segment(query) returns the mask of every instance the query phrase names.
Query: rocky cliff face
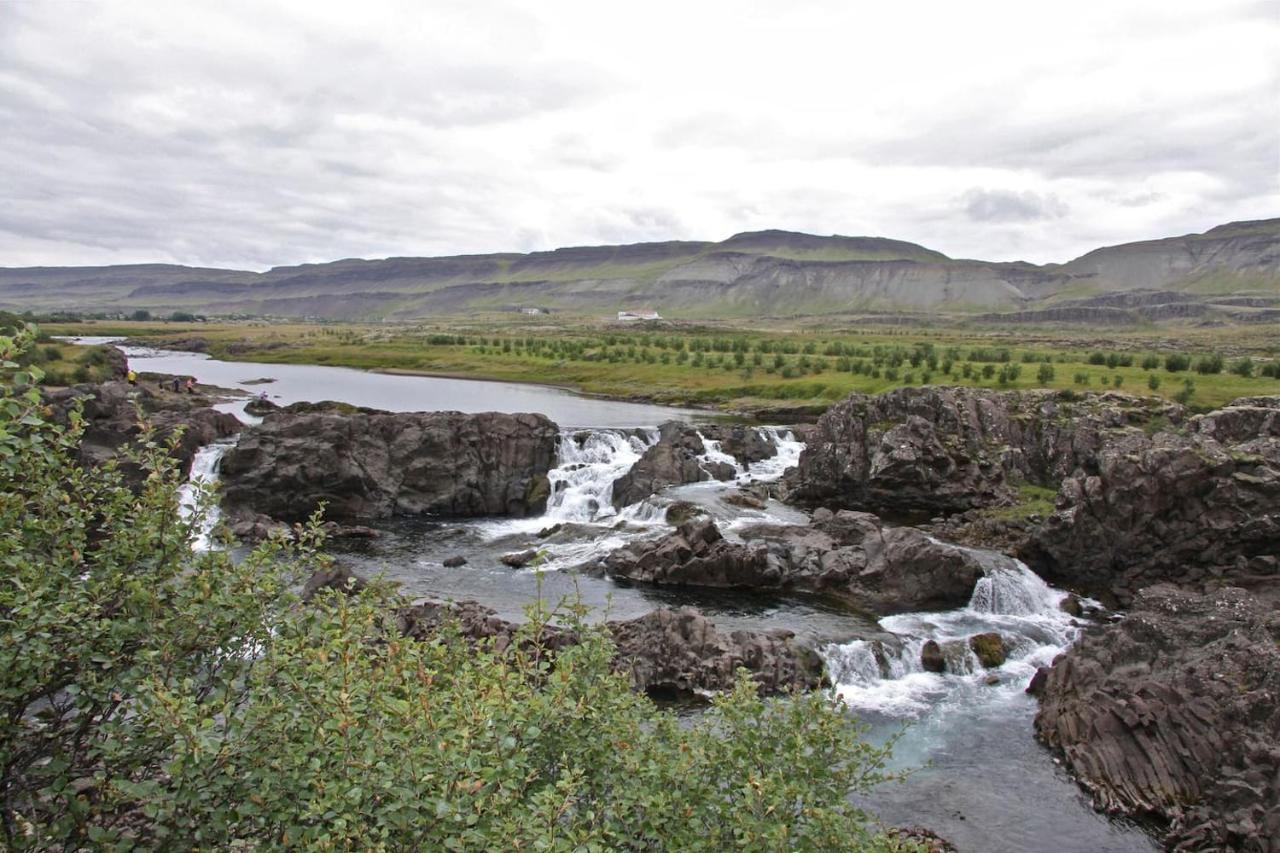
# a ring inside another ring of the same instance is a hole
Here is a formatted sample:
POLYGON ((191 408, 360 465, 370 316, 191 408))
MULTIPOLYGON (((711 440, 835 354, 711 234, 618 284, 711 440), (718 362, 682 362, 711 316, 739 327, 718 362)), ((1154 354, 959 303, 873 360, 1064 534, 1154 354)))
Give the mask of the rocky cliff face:
POLYGON ((1190 419, 1184 430, 1146 434, 1132 431, 1104 447, 1092 472, 1080 471, 1062 482, 1055 511, 1040 527, 1024 550, 1024 558, 1047 579, 1078 588, 1110 591, 1124 605, 1141 587, 1164 580, 1198 588, 1223 583, 1275 585, 1280 576, 1280 398, 1246 398, 1210 414, 1190 419))
MULTIPOLYGON (((212 409, 211 400, 204 396, 159 392, 144 385, 133 386, 123 381, 110 381, 95 385, 78 385, 45 393, 45 398, 57 420, 65 420, 77 400, 81 402, 84 420, 84 431, 80 446, 80 459, 85 465, 95 466, 120 456, 121 451, 136 441, 140 434, 139 415, 147 420, 162 442, 180 431, 181 436, 173 453, 181 470, 186 473, 197 450, 202 446, 232 435, 240 430, 240 422, 232 415, 212 409)), ((142 474, 135 466, 121 460, 124 473, 131 478, 142 474)))
POLYGON ((1168 849, 1275 851, 1280 843, 1280 655, 1280 620, 1273 602, 1262 602, 1240 589, 1226 589, 1203 595, 1157 585, 1137 595, 1131 612, 1118 623, 1090 633, 1032 682, 1043 703, 1035 724, 1040 738, 1063 754, 1069 767, 1103 809, 1169 821, 1168 849))
POLYGON ((323 410, 305 413, 280 412, 268 415, 262 424, 245 430, 237 447, 227 453, 222 463, 224 505, 231 511, 248 511, 287 521, 302 521, 322 502, 327 503, 326 518, 337 521, 383 518, 398 515, 531 515, 544 510, 549 490, 547 473, 555 461, 558 428, 543 415, 489 413, 470 415, 454 412, 410 413, 347 413, 323 410))
POLYGON ((819 420, 789 484, 793 500, 885 513, 948 513, 1015 501, 1020 482, 1053 485, 1077 469, 1094 470, 1099 452, 1109 442, 1156 420, 1176 421, 1182 418, 1181 409, 1146 399, 1112 394, 1080 396, 1063 392, 1007 392, 961 387, 905 387, 876 396, 855 394, 831 407, 819 420))

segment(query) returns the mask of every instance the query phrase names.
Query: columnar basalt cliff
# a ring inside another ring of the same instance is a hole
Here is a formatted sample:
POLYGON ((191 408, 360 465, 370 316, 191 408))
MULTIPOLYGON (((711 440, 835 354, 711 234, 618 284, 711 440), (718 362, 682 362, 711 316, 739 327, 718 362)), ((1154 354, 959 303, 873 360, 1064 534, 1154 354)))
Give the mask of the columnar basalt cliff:
POLYGON ((1062 752, 1069 766, 1103 809, 1161 819, 1170 823, 1169 849, 1274 851, 1280 848, 1280 619, 1274 605, 1233 587, 1202 596, 1161 584, 1139 593, 1129 614, 1119 622, 1094 631, 1037 676, 1032 686, 1043 702, 1035 727, 1046 743, 1062 752))
POLYGON ((1247 398, 1212 413, 1190 419, 1183 430, 1146 434, 1132 433, 1119 438, 1100 452, 1094 472, 1079 472, 1062 482, 1057 507, 1024 548, 1024 557, 1048 579, 1087 590, 1111 592, 1124 605, 1139 588, 1167 579, 1196 589, 1229 583, 1247 585, 1277 585, 1280 577, 1280 398, 1247 398))
POLYGON ((336 522, 415 515, 465 516, 488 515, 525 516, 542 512, 549 494, 548 472, 555 462, 558 429, 545 415, 486 413, 469 415, 456 412, 402 413, 343 412, 324 410, 302 413, 270 413, 260 425, 245 430, 237 447, 225 455, 222 466, 224 504, 233 512, 257 513, 287 522, 301 521, 324 502, 326 517, 336 522))

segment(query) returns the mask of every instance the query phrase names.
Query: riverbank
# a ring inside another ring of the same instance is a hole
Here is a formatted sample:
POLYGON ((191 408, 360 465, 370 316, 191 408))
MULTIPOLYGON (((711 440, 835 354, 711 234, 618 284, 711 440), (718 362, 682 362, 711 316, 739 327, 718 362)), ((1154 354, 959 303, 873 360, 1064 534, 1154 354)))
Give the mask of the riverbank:
POLYGON ((132 324, 57 326, 57 331, 69 334, 119 332, 144 345, 201 351, 216 357, 267 364, 314 364, 430 376, 540 385, 608 399, 747 414, 786 408, 819 411, 852 392, 875 394, 903 386, 938 384, 1003 389, 1112 390, 1182 401, 1194 408, 1214 408, 1240 396, 1280 394, 1280 370, 1273 337, 1260 330, 1195 329, 1139 331, 1104 342, 1076 331, 1037 329, 1033 334, 957 329, 750 329, 727 326, 613 326, 541 318, 506 318, 469 321, 452 326, 229 323, 211 324, 132 324))

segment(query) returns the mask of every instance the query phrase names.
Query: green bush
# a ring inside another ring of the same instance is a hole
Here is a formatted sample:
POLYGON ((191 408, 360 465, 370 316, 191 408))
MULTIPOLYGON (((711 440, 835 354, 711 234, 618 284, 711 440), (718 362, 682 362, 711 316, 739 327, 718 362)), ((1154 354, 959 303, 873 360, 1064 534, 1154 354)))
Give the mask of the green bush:
POLYGON ((5 382, 0 403, 0 697, 0 849, 200 848, 653 850, 902 849, 849 799, 885 778, 886 749, 866 744, 859 724, 823 693, 764 701, 747 678, 691 725, 659 710, 614 669, 611 640, 575 606, 559 615, 581 641, 552 655, 543 641, 551 614, 537 609, 509 647, 471 646, 449 629, 424 640, 401 636, 394 617, 403 600, 380 581, 354 598, 331 592, 303 606, 290 591, 307 572, 327 564, 314 525, 293 544, 276 537, 240 561, 221 550, 192 552, 193 521, 181 518, 174 495, 180 479, 167 448, 144 436, 132 459, 146 475, 131 489, 115 462, 87 471, 76 460, 82 422, 75 412, 66 427, 45 422, 33 371, 15 369, 21 338, 0 340, 5 382))

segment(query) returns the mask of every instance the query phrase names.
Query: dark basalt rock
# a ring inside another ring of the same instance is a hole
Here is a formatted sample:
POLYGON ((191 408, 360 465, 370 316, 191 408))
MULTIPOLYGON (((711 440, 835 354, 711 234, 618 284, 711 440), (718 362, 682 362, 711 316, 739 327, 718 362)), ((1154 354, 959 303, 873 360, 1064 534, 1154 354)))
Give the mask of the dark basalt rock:
POLYGON ((1140 587, 1165 580, 1196 589, 1226 583, 1247 586, 1272 585, 1280 576, 1280 398, 1252 398, 1189 421, 1184 432, 1136 433, 1117 438, 1100 453, 1094 473, 1079 473, 1062 481, 1057 507, 1022 550, 1023 559, 1050 581, 1111 596, 1123 606, 1140 587))
POLYGON ((937 641, 930 639, 925 642, 921 650, 921 666, 926 672, 943 673, 946 669, 946 659, 940 645, 937 641))
POLYGON ((711 480, 731 480, 736 473, 732 466, 722 463, 708 463, 701 458, 706 452, 706 447, 696 428, 682 422, 668 422, 660 427, 658 441, 646 451, 628 472, 614 481, 612 489, 612 501, 615 507, 620 508, 643 500, 669 486, 711 480))
MULTIPOLYGON (((614 667, 629 674, 636 689, 666 694, 731 688, 739 667, 749 670, 763 694, 814 689, 824 684, 822 660, 814 651, 796 641, 790 631, 777 630, 766 632, 735 631, 727 634, 717 631, 713 623, 691 607, 677 610, 660 609, 635 619, 605 623, 617 648, 614 667)), ((423 603, 404 608, 397 613, 402 632, 420 638, 434 635, 445 622, 456 622, 464 639, 492 641, 498 650, 507 649, 514 640, 518 626, 496 616, 495 612, 471 600, 458 603, 423 603)), ((552 651, 578 641, 572 632, 546 625, 543 644, 552 651)))
POLYGON ((788 485, 791 500, 832 505, 881 513, 924 512, 935 515, 1015 502, 1020 481, 1053 485, 1077 469, 1093 470, 1100 450, 1117 435, 1132 432, 1158 418, 1177 423, 1184 416, 1180 407, 1120 394, 1084 395, 1045 391, 1000 391, 962 387, 905 387, 874 396, 855 394, 831 407, 819 421, 788 485))
MULTIPOLYGON (((241 423, 232 415, 211 408, 212 401, 203 395, 160 393, 144 385, 131 385, 124 381, 110 381, 99 384, 84 384, 46 392, 44 398, 55 420, 65 422, 76 401, 81 400, 85 426, 79 450, 81 464, 96 466, 116 457, 140 436, 138 409, 155 430, 158 440, 165 441, 181 428, 181 437, 173 453, 184 473, 188 471, 196 451, 203 446, 240 432, 241 423)), ((143 474, 137 467, 122 460, 121 467, 127 478, 136 481, 143 474)))
POLYGON ((543 415, 486 413, 469 415, 456 412, 404 413, 347 413, 324 409, 300 414, 281 412, 268 415, 260 426, 246 428, 237 447, 227 453, 222 463, 224 505, 232 510, 248 510, 291 522, 305 519, 324 501, 328 520, 347 521, 418 515, 466 516, 483 515, 527 516, 544 510, 550 488, 546 474, 554 462, 558 428, 543 415))
POLYGON ((1168 821, 1168 849, 1266 851, 1280 850, 1280 622, 1274 601, 1262 601, 1236 587, 1201 595, 1160 584, 1140 592, 1124 620, 1088 632, 1074 648, 1059 656, 1045 675, 1038 674, 1028 690, 1040 696, 1041 709, 1036 719, 1036 732, 1049 745, 1061 751, 1069 767, 1103 810, 1168 821))
POLYGON ((442 561, 443 567, 452 568, 460 567, 467 564, 467 560, 464 556, 456 555, 447 558, 442 561))
POLYGON ((1000 634, 993 632, 987 632, 969 637, 968 645, 982 666, 989 669, 1003 665, 1007 657, 1007 650, 1003 638, 1000 634))
POLYGON ((841 511, 816 513, 812 525, 757 525, 741 529, 742 545, 724 540, 712 519, 694 518, 666 537, 634 543, 606 556, 599 567, 610 576, 663 585, 759 589, 783 589, 826 593, 840 597, 859 607, 881 613, 954 608, 966 604, 983 569, 971 551, 934 540, 912 527, 887 527, 874 515, 841 511))
POLYGON ((535 549, 529 549, 524 551, 505 554, 498 559, 504 565, 514 568, 521 568, 526 566, 537 558, 539 552, 535 549))

